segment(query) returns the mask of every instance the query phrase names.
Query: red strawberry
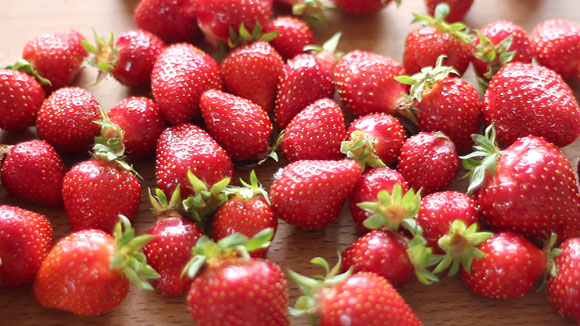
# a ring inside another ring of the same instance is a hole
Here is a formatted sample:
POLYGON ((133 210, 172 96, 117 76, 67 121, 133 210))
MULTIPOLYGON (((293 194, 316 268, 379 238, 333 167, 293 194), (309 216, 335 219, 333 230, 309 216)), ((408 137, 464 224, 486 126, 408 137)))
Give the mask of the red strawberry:
POLYGON ((274 107, 276 95, 278 80, 284 64, 282 59, 273 47, 266 42, 259 41, 245 46, 240 47, 229 53, 221 63, 221 72, 225 90, 234 95, 242 97, 252 101, 260 106, 267 112, 271 112, 274 107))
POLYGON ((9 69, 0 69, 0 129, 15 130, 25 128, 34 125, 37 114, 42 104, 45 99, 45 95, 41 85, 32 77, 20 71, 9 69))
POLYGON ((198 38, 201 34, 197 26, 197 19, 194 12, 194 1, 188 0, 141 0, 134 13, 134 20, 139 28, 150 32, 156 35, 165 41, 170 43, 181 42, 190 42, 198 38))
POLYGON ((270 194, 270 199, 276 215, 288 223, 304 229, 316 229, 324 227, 335 221, 346 199, 353 189, 360 177, 362 170, 359 164, 351 160, 343 160, 341 161, 297 161, 285 167, 279 172, 271 187, 270 194))
POLYGON ((546 288, 549 299, 553 306, 557 309, 560 314, 570 316, 580 321, 580 291, 579 287, 580 277, 578 273, 580 269, 580 238, 575 238, 567 241, 561 244, 557 252, 559 252, 552 263, 555 274, 549 277, 546 288))
POLYGON ((60 240, 50 251, 40 267, 34 283, 34 294, 39 303, 44 307, 68 311, 78 315, 102 315, 118 306, 124 299, 128 293, 130 280, 143 289, 152 289, 151 285, 146 281, 139 278, 156 278, 160 276, 148 265, 144 256, 140 251, 141 247, 151 239, 150 235, 134 237, 134 231, 126 217, 120 216, 125 229, 123 232, 120 222, 115 227, 115 238, 100 230, 85 230, 73 233, 60 240))
POLYGON ((95 136, 99 134, 100 127, 93 122, 100 119, 99 109, 100 107, 96 98, 87 90, 75 87, 66 87, 58 90, 52 93, 43 103, 38 113, 36 124, 39 137, 53 146, 58 152, 69 153, 82 153, 89 150, 95 136))
POLYGON ((45 86, 45 90, 52 91, 71 84, 79 72, 84 59, 88 54, 80 42, 86 38, 77 31, 71 30, 53 33, 49 33, 38 36, 25 45, 23 51, 23 58, 28 61, 39 74, 50 81, 50 85, 45 86))
POLYGON ((483 116, 487 125, 494 124, 497 131, 498 142, 501 147, 507 147, 519 138, 531 135, 543 137, 560 147, 570 144, 580 135, 580 109, 572 91, 560 76, 550 69, 529 64, 517 63, 512 63, 505 66, 495 75, 485 93, 483 104, 483 116), (554 103, 559 103, 555 108, 554 103))
POLYGON ((495 235, 478 246, 478 250, 484 253, 485 257, 473 259, 470 271, 462 271, 461 276, 463 281, 471 291, 479 295, 496 298, 511 299, 522 296, 530 290, 544 272, 546 256, 542 250, 536 247, 524 237, 518 234, 510 232, 503 232, 495 235))
POLYGON ((270 43, 282 57, 284 60, 288 60, 304 52, 304 47, 314 43, 314 36, 308 25, 302 20, 289 16, 285 16, 281 17, 278 17, 271 21, 267 27, 265 32, 279 32, 278 36, 274 39, 270 41, 270 43))
POLYGON ((202 93, 210 89, 221 89, 222 85, 218 63, 214 59, 193 45, 182 43, 167 47, 159 56, 153 68, 151 80, 152 93, 166 120, 173 125, 191 121, 200 116, 199 101, 202 93))
POLYGON ((142 97, 130 97, 122 101, 111 108, 109 112, 109 116, 112 122, 118 125, 123 131, 123 138, 125 149, 127 154, 133 156, 145 156, 154 152, 158 138, 166 127, 166 124, 159 108, 153 100, 142 97))
POLYGON ((365 51, 356 50, 348 53, 341 58, 335 66, 334 73, 338 93, 341 101, 349 111, 358 116, 376 112, 381 112, 391 114, 395 114, 398 108, 398 102, 402 94, 406 93, 407 87, 395 81, 394 77, 405 74, 403 67, 399 63, 392 59, 365 51))
POLYGON ((429 14, 433 16, 435 12, 437 5, 444 2, 448 4, 450 8, 449 14, 445 17, 445 21, 450 22, 455 22, 462 21, 464 17, 472 6, 474 0, 425 0, 425 1, 429 14))
POLYGON ((422 132, 406 140, 402 148, 397 169, 403 176, 410 187, 416 189, 422 189, 422 194, 428 194, 448 186, 455 178, 458 172, 460 165, 460 161, 454 144, 448 137, 439 132, 435 133, 422 132))
POLYGON ((47 205, 56 206, 62 204, 61 188, 66 170, 62 160, 53 147, 46 142, 41 140, 31 140, 6 148, 4 159, 2 162, 2 146, 0 146, 0 175, 2 184, 10 194, 31 202, 47 205))
MULTIPOLYGON (((335 4, 344 12, 351 15, 368 15, 377 13, 389 4, 392 0, 335 0, 335 4)), ((398 6, 401 2, 401 0, 395 0, 398 6)))
POLYGON ((574 22, 562 19, 551 19, 538 24, 532 33, 530 38, 532 47, 536 54, 537 60, 540 64, 553 70, 565 78, 578 76, 580 72, 580 25, 574 22))
POLYGON ((291 162, 301 160, 336 160, 342 158, 340 150, 341 143, 346 137, 345 123, 342 111, 336 102, 330 99, 320 99, 308 106, 294 117, 287 126, 283 133, 280 145, 284 156, 291 162))
POLYGON ((16 207, 2 205, 0 208, 0 288, 15 286, 33 281, 43 260, 48 253, 53 239, 53 232, 52 227, 49 221, 45 216, 16 207))

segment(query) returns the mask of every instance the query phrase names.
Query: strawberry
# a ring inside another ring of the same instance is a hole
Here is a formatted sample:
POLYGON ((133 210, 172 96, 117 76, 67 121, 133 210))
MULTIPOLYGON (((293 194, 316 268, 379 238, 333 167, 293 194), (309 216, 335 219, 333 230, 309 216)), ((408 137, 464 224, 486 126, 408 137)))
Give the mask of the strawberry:
POLYGON ((270 41, 270 43, 282 57, 284 60, 288 60, 304 52, 304 47, 314 43, 314 36, 308 25, 302 20, 289 16, 284 16, 273 19, 266 28, 266 32, 279 32, 278 36, 274 39, 270 41))
POLYGON ((99 69, 99 74, 97 78, 97 82, 101 80, 110 73, 117 80, 121 83, 130 87, 140 87, 149 85, 151 80, 151 74, 155 61, 166 45, 160 38, 151 33, 141 29, 136 29, 122 33, 115 42, 112 32, 110 32, 108 42, 102 37, 95 33, 95 46, 83 39, 82 44, 86 51, 95 56, 87 63, 99 69))
POLYGON ((444 2, 450 6, 449 14, 445 17, 445 21, 450 22, 456 22, 463 21, 464 17, 472 6, 474 0, 425 0, 426 6, 429 13, 432 17, 435 13, 437 5, 444 2))
POLYGON ((424 22, 425 26, 417 28, 409 33, 406 39, 403 57, 403 63, 406 73, 413 74, 420 72, 423 67, 435 66, 438 58, 442 55, 446 55, 444 62, 444 66, 451 66, 457 70, 461 76, 467 69, 471 59, 471 41, 467 31, 467 27, 462 23, 447 24, 444 20, 449 12, 449 6, 444 3, 438 5, 433 16, 426 16, 415 14, 413 22, 424 22))
POLYGON ((48 219, 42 215, 16 207, 2 205, 0 208, 0 288, 15 286, 33 281, 38 271, 43 260, 48 253, 53 239, 53 229, 48 219))
POLYGON ((150 32, 156 35, 168 43, 185 42, 190 42, 196 40, 201 34, 197 24, 197 19, 194 12, 194 1, 188 0, 141 0, 134 13, 134 20, 139 28, 150 32))
POLYGON ((43 103, 38 113, 36 124, 39 137, 47 142, 55 148, 58 152, 67 153, 83 153, 90 149, 94 137, 98 135, 100 128, 93 122, 100 119, 99 110, 100 106, 96 98, 87 90, 76 87, 66 87, 58 90, 52 93, 43 103))
POLYGON ((368 52, 359 50, 354 50, 344 55, 337 63, 334 70, 334 74, 337 90, 341 101, 349 111, 358 116, 378 112, 393 114, 398 110, 398 102, 402 94, 407 92, 407 87, 395 81, 394 77, 405 74, 403 67, 393 59, 368 52), (359 95, 364 93, 364 97, 359 95))
POLYGON ((35 203, 46 205, 57 206, 62 203, 61 188, 66 170, 62 160, 53 147, 46 142, 41 140, 30 140, 16 145, 4 148, 6 156, 2 155, 3 150, 0 144, 0 175, 2 184, 10 194, 25 200, 35 203))
POLYGON ((209 90, 202 94, 200 102, 201 112, 208 132, 231 156, 232 160, 259 159, 267 155, 269 148, 269 142, 273 127, 267 113, 259 106, 248 100, 216 90, 209 90))
POLYGON ((519 138, 531 135, 542 137, 560 147, 570 144, 580 135, 580 109, 571 89, 558 74, 548 68, 520 63, 510 63, 503 68, 495 75, 485 93, 483 104, 483 117, 487 125, 494 124, 497 131, 497 140, 501 147, 507 147, 519 138), (555 108, 552 103, 559 103, 555 108))
POLYGON ((422 194, 428 194, 448 186, 455 178, 458 172, 460 165, 460 161, 454 144, 448 137, 439 132, 435 133, 422 132, 406 140, 402 148, 397 169, 403 176, 410 187, 416 189, 422 189, 422 194))
POLYGON ((549 277, 546 288, 549 299, 553 306, 557 309, 560 314, 570 316, 580 321, 580 295, 578 270, 580 269, 580 258, 578 254, 580 251, 580 238, 575 238, 566 241, 560 245, 559 249, 555 252, 556 256, 550 267, 554 269, 554 273, 549 277))
POLYGON ((44 92, 40 83, 35 80, 35 78, 21 71, 10 69, 0 69, 0 128, 8 130, 16 130, 28 127, 34 125, 37 114, 45 98, 44 92))
POLYGON ((536 247, 524 237, 518 234, 510 232, 500 232, 477 247, 486 256, 479 258, 473 259, 470 271, 462 270, 461 277, 463 281, 471 291, 479 295, 495 298, 510 299, 522 296, 530 290, 544 272, 546 256, 542 250, 536 247))
POLYGON ((268 260, 257 258, 250 258, 248 252, 258 249, 262 249, 268 246, 273 235, 273 229, 266 229, 250 239, 238 233, 223 239, 217 243, 204 236, 198 241, 194 250, 194 256, 183 272, 190 278, 195 277, 188 294, 187 301, 196 325, 201 326, 240 326, 245 325, 268 326, 290 326, 287 314, 287 305, 288 297, 285 276, 281 269, 274 263, 268 260), (243 255, 238 257, 238 252, 243 255))
MULTIPOLYGON (((242 187, 229 187, 225 190, 232 195, 217 211, 214 216, 212 228, 214 237, 216 241, 223 239, 235 233, 240 233, 248 237, 253 237, 265 228, 272 228, 275 237, 278 221, 270 204, 267 192, 262 187, 257 178, 254 170, 250 175, 250 185, 241 179, 242 187)), ((267 254, 268 247, 257 250, 250 253, 252 257, 263 257, 267 254)))
POLYGON ((284 131, 280 145, 284 156, 291 162, 301 160, 336 160, 342 158, 340 150, 341 143, 346 137, 344 117, 341 109, 336 102, 330 99, 320 99, 311 104, 295 116, 289 123, 284 131))
POLYGON ((226 56, 226 57, 221 63, 221 72, 225 90, 232 94, 252 101, 260 106, 267 112, 271 112, 274 107, 278 81, 284 63, 281 57, 275 49, 266 42, 259 41, 248 45, 237 48, 226 56))
POLYGON ((530 38, 532 47, 535 51, 538 63, 551 69, 560 74, 563 78, 576 77, 580 72, 580 25, 574 22, 562 19, 550 19, 542 22, 535 27, 530 38))
POLYGON ((222 85, 218 63, 214 59, 193 45, 182 43, 167 47, 159 56, 152 71, 151 84, 153 96, 167 121, 174 125, 191 121, 200 116, 199 100, 203 92, 210 89, 221 89, 222 85))
POLYGON ((152 239, 151 234, 134 238, 134 231, 126 217, 121 216, 121 222, 117 223, 115 227, 114 238, 103 231, 91 229, 75 232, 61 239, 50 251, 40 267, 34 283, 34 293, 37 300, 43 307, 67 311, 77 315, 102 315, 118 306, 125 298, 129 289, 130 281, 142 288, 152 290, 151 285, 145 280, 160 277, 147 263, 145 257, 140 251, 141 247, 152 239))
POLYGON ((276 215, 288 223, 304 229, 319 229, 331 224, 338 216, 346 199, 353 189, 360 177, 362 170, 359 164, 352 160, 332 161, 306 161, 293 162, 278 172, 270 191, 270 199, 276 215))
POLYGON ((125 149, 127 154, 133 156, 145 156, 154 152, 158 138, 166 127, 166 124, 159 108, 153 100, 142 97, 130 97, 122 101, 111 108, 108 114, 112 122, 118 125, 123 131, 123 138, 125 149))
POLYGON ((52 33, 43 34, 31 40, 24 46, 23 53, 23 58, 29 62, 37 73, 50 81, 50 85, 45 85, 45 91, 50 92, 71 84, 81 69, 81 65, 88 54, 82 45, 80 41, 85 40, 84 36, 75 30, 69 30, 52 33))
MULTIPOLYGON (((335 0, 335 3, 338 8, 347 14, 360 16, 363 15, 369 15, 377 13, 389 4, 392 0, 335 0)), ((402 0, 394 0, 399 6, 402 0)))

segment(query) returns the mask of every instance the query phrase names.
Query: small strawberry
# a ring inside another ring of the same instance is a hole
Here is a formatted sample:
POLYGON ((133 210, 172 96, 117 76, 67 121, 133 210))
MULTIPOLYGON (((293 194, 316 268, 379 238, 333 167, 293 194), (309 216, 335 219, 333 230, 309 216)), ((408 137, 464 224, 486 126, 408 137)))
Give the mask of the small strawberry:
POLYGON ((280 145, 284 156, 291 162, 301 160, 336 160, 343 157, 340 151, 341 142, 346 138, 346 131, 344 117, 341 109, 336 102, 330 99, 320 99, 311 104, 295 116, 285 128, 280 145))
POLYGON ((53 232, 51 224, 45 216, 16 207, 2 205, 0 208, 0 288, 15 286, 33 281, 42 262, 48 253, 53 240, 53 232))
POLYGON ((157 141, 160 135, 166 127, 166 124, 159 108, 153 100, 142 97, 130 97, 113 106, 108 113, 111 121, 119 126, 123 132, 123 138, 126 154, 133 156, 145 156, 149 154, 154 153, 157 141))
POLYGON ((472 6, 474 0, 425 0, 426 6, 428 11, 430 15, 434 16, 436 9, 437 5, 444 2, 450 6, 449 14, 445 17, 445 21, 452 23, 462 21, 464 17, 472 6))
POLYGON ((327 226, 337 218, 344 202, 353 189, 360 177, 362 170, 359 164, 352 160, 332 161, 306 161, 293 162, 277 173, 277 177, 272 184, 270 192, 270 199, 276 215, 288 223, 304 229, 318 229, 327 226))
POLYGON ((460 162, 455 146, 449 138, 440 132, 434 133, 422 132, 406 140, 402 148, 397 169, 403 176, 410 187, 416 189, 422 189, 422 194, 428 194, 448 186, 455 178, 459 170, 460 162))
POLYGON ((559 75, 550 69, 544 67, 520 63, 510 63, 500 70, 492 79, 484 95, 483 108, 483 117, 487 125, 494 124, 497 131, 497 140, 501 147, 507 147, 519 138, 531 135, 542 137, 560 147, 570 144, 580 135, 580 109, 571 89, 559 75))
POLYGON ((150 32, 156 35, 168 43, 185 42, 191 42, 197 39, 201 34, 197 24, 197 19, 194 12, 194 1, 188 0, 141 0, 134 13, 134 20, 139 28, 150 32))
POLYGON ((302 20, 289 16, 285 16, 281 17, 278 17, 271 21, 267 27, 265 32, 279 32, 276 38, 270 41, 270 43, 282 57, 284 60, 288 60, 304 52, 304 49, 307 45, 314 44, 314 36, 308 25, 302 20))
POLYGON ((38 111, 45 99, 45 95, 41 85, 35 78, 21 71, 10 69, 0 69, 0 128, 8 130, 16 130, 28 127, 34 125, 38 111))
POLYGON ((554 260, 549 267, 553 269, 552 275, 548 278, 548 282, 546 288, 549 300, 559 313, 566 316, 571 316, 580 322, 580 277, 578 273, 580 269, 580 238, 576 238, 565 241, 552 255, 556 255, 554 260))
MULTIPOLYGON (((360 16, 363 15, 369 15, 374 14, 380 11, 388 5, 392 0, 335 0, 335 3, 338 8, 347 14, 360 16)), ((402 0, 394 0, 399 6, 402 0)))
POLYGON ((45 100, 40 109, 37 116, 36 124, 39 137, 53 146, 58 152, 67 153, 83 153, 90 149, 94 137, 98 135, 100 128, 93 122, 100 119, 99 110, 100 106, 96 98, 87 90, 76 87, 66 87, 58 90, 54 92, 45 100))
POLYGON ((103 231, 91 229, 75 232, 61 239, 50 251, 40 267, 34 283, 34 293, 37 300, 43 307, 72 312, 77 315, 102 315, 118 306, 124 299, 128 293, 130 281, 144 289, 153 289, 149 283, 141 278, 148 279, 160 277, 147 263, 145 257, 140 251, 141 247, 153 238, 150 234, 134 238, 134 231, 126 217, 121 216, 121 221, 115 225, 114 238, 103 231))
POLYGON ((233 160, 259 159, 267 155, 269 150, 269 141, 273 129, 272 124, 268 115, 261 107, 246 99, 229 94, 216 90, 210 90, 203 93, 200 100, 201 113, 208 132, 230 155, 233 160))
POLYGON ((57 206, 62 203, 61 191, 63 180, 66 170, 62 160, 53 147, 46 142, 41 140, 31 140, 12 146, 3 148, 0 144, 0 176, 2 184, 10 194, 25 200, 35 203, 46 205, 57 206))
POLYGON ((580 25, 574 22, 562 19, 552 19, 539 23, 533 31, 530 38, 532 48, 534 49, 538 63, 551 69, 558 73, 564 78, 575 77, 580 74, 580 25))
POLYGON ((167 121, 174 125, 191 121, 200 116, 199 101, 202 93, 210 89, 221 89, 222 85, 218 63, 214 59, 201 50, 190 44, 181 43, 167 47, 159 56, 152 71, 151 84, 153 96, 167 121))

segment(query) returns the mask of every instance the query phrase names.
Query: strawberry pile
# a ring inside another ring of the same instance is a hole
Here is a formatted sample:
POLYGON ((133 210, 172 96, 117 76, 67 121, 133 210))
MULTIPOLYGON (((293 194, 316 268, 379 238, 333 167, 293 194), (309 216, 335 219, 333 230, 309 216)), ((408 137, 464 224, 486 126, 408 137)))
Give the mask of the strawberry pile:
POLYGON ((559 18, 539 23, 530 36, 514 22, 499 20, 472 32, 461 20, 474 2, 426 0, 427 15, 414 14, 413 22, 422 24, 407 35, 401 62, 363 49, 339 53, 340 31, 319 47, 307 22, 326 23, 325 11, 337 9, 349 15, 372 15, 390 4, 390 0, 141 0, 134 13, 137 29, 104 38, 95 32, 93 44, 75 29, 40 35, 27 43, 16 63, 0 70, 0 127, 8 132, 35 126, 38 139, 0 146, 0 180, 7 193, 27 204, 65 207, 71 233, 53 243, 52 218, 18 207, 0 204, 0 288, 30 283, 40 305, 81 315, 102 315, 121 305, 132 284, 169 295, 183 295, 197 326, 290 326, 290 316, 306 316, 322 326, 423 325, 397 290, 415 278, 427 285, 438 282, 441 275, 458 276, 472 293, 501 300, 524 296, 544 277, 547 296, 559 313, 580 320, 580 193, 574 170, 560 148, 574 142, 580 134, 580 107, 565 79, 580 76, 580 25, 559 18), (332 268, 321 256, 310 261, 326 272, 311 278, 282 268, 266 258, 280 220, 300 231, 323 229, 336 221, 345 204, 362 236, 340 253, 338 264, 332 268), (130 96, 106 111, 87 87, 72 86, 82 68, 98 70, 97 83, 109 76, 146 97, 130 96), (138 236, 132 226, 145 192, 155 222, 146 233, 138 236), (156 189, 143 189, 142 178, 130 162, 154 159, 156 189), (277 165, 270 190, 263 187, 254 171, 277 165), (293 279, 304 294, 288 309, 287 279, 293 279), (461 77, 473 63, 481 91, 461 77), (463 192, 447 189, 461 176, 470 180, 463 192), (295 16, 272 17, 274 4, 292 11, 295 16), (203 38, 217 49, 206 53, 198 47, 203 38), (246 169, 250 178, 234 179, 234 173, 246 169))

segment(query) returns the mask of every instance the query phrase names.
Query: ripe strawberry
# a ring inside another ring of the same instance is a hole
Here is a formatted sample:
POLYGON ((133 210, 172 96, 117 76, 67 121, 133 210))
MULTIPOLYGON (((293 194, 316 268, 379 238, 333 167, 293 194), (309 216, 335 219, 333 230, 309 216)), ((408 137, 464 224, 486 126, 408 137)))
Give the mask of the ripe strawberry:
POLYGON ((126 154, 133 156, 145 156, 154 152, 158 138, 166 127, 166 124, 159 108, 153 100, 142 97, 130 97, 113 106, 108 113, 111 121, 119 126, 123 132, 123 138, 126 154))
POLYGON ((89 61, 89 64, 99 69, 99 75, 96 82, 101 80, 110 73, 116 80, 125 85, 131 87, 140 87, 149 85, 151 80, 151 74, 155 61, 166 45, 160 38, 151 33, 141 29, 136 29, 122 33, 115 42, 113 33, 110 33, 108 41, 95 33, 95 39, 96 45, 92 45, 87 41, 83 40, 82 45, 89 53, 94 55, 93 59, 89 61))
POLYGON ((78 31, 72 30, 43 34, 30 41, 24 46, 23 53, 23 58, 29 62, 37 73, 50 81, 50 85, 45 85, 45 91, 50 92, 71 84, 81 69, 81 65, 88 54, 86 50, 82 47, 81 41, 86 39, 78 31))
POLYGON ((31 140, 16 145, 5 148, 5 157, 0 144, 0 175, 2 184, 10 194, 25 200, 35 203, 46 205, 56 206, 62 204, 61 188, 66 170, 62 160, 53 147, 46 142, 41 140, 31 140))
POLYGON ((202 93, 210 89, 221 89, 222 85, 218 64, 214 59, 193 45, 182 43, 167 47, 159 56, 152 71, 151 84, 153 96, 167 121, 174 125, 191 121, 200 116, 199 101, 202 93))
POLYGON ((67 153, 83 153, 90 149, 94 137, 98 135, 100 128, 93 122, 100 119, 99 110, 100 106, 96 98, 87 90, 76 87, 66 87, 58 90, 52 93, 43 103, 38 113, 36 124, 39 137, 53 146, 58 152, 67 153))
POLYGON ((448 4, 450 8, 449 14, 445 17, 445 21, 450 22, 455 22, 462 21, 464 17, 467 13, 473 4, 473 0, 425 0, 425 1, 429 14, 433 16, 435 12, 437 5, 444 2, 448 4))
POLYGON ((134 238, 134 231, 126 217, 121 216, 121 221, 115 227, 114 238, 102 231, 93 229, 80 231, 71 234, 60 240, 50 251, 40 267, 34 283, 34 294, 39 303, 44 307, 68 311, 78 315, 102 315, 118 306, 124 299, 128 293, 130 281, 144 289, 153 289, 145 279, 158 278, 159 276, 147 263, 145 257, 140 251, 141 247, 151 239, 151 234, 134 238))
POLYGON ((25 128, 34 125, 37 114, 42 104, 45 99, 45 95, 41 85, 32 77, 21 71, 9 69, 0 69, 0 129, 15 130, 25 128))
POLYGON ((226 56, 226 57, 221 63, 221 74, 223 81, 225 90, 232 94, 252 101, 260 106, 267 112, 271 112, 274 107, 278 81, 284 62, 276 50, 266 42, 259 41, 248 45, 237 48, 226 56))
POLYGON ((191 42, 198 38, 201 34, 197 24, 197 19, 194 12, 194 1, 186 0, 141 0, 134 13, 134 20, 139 28, 150 32, 156 35, 168 43, 185 42, 191 42))
POLYGON ((359 50, 354 50, 344 55, 335 66, 334 73, 338 93, 341 101, 349 111, 358 116, 378 112, 393 114, 398 110, 398 102, 402 94, 407 92, 407 87, 395 81, 394 77, 405 74, 403 67, 393 59, 368 52, 359 50), (364 97, 359 95, 364 93, 364 97))
POLYGON ((285 16, 281 17, 278 17, 271 21, 267 27, 265 32, 279 32, 278 36, 274 39, 270 41, 270 43, 282 57, 284 60, 288 60, 304 52, 304 47, 314 43, 314 36, 308 25, 302 20, 289 16, 285 16))
POLYGON ((448 186, 455 178, 459 170, 460 162, 455 146, 449 138, 440 132, 434 133, 422 132, 406 140, 402 148, 397 169, 403 176, 410 187, 414 189, 422 189, 422 194, 428 194, 448 186))
POLYGON ((425 26, 416 29, 408 34, 405 44, 405 48, 403 56, 403 63, 406 73, 413 74, 420 72, 423 67, 435 66, 438 58, 442 55, 447 55, 443 63, 446 66, 451 66, 457 70, 461 76, 467 69, 471 59, 471 41, 467 31, 467 27, 462 23, 447 24, 444 20, 449 12, 449 6, 444 3, 437 5, 434 16, 425 16, 413 14, 415 18, 412 22, 424 22, 425 26))
POLYGON ((551 19, 538 24, 532 33, 530 38, 532 47, 536 54, 537 60, 540 64, 553 70, 559 74, 564 78, 574 77, 579 75, 580 71, 580 25, 574 22, 562 19, 551 19))
POLYGON ((341 109, 336 102, 330 99, 320 99, 311 104, 295 116, 289 123, 284 131, 280 145, 284 156, 291 162, 301 160, 336 160, 343 157, 340 151, 341 142, 345 140, 346 136, 344 117, 341 109))
POLYGON ((45 216, 16 207, 2 205, 0 208, 0 288, 15 286, 33 281, 43 260, 48 253, 53 239, 53 232, 52 227, 49 221, 45 216))
POLYGON ((276 215, 288 223, 304 229, 316 229, 324 227, 335 221, 346 199, 353 189, 360 177, 362 170, 359 164, 351 160, 343 160, 341 161, 298 161, 288 165, 278 172, 270 191, 270 199, 276 215))
MULTIPOLYGON (((335 0, 335 3, 338 8, 347 14, 360 16, 361 15, 369 15, 377 13, 389 4, 392 0, 335 0)), ((402 0, 394 0, 399 6, 402 0)))
POLYGON ((524 237, 518 234, 510 232, 503 232, 495 235, 478 246, 478 250, 484 253, 485 257, 473 259, 470 272, 462 270, 461 275, 463 281, 471 291, 479 295, 495 298, 510 299, 522 296, 530 290, 544 272, 546 256, 542 250, 536 247, 524 237))
POLYGON ((520 63, 510 63, 503 68, 495 75, 485 93, 483 104, 483 117, 487 125, 494 124, 497 131, 498 142, 501 147, 507 147, 519 138, 531 135, 543 137, 558 146, 563 147, 573 142, 580 134, 580 109, 572 91, 560 76, 548 68, 520 63), (559 103, 555 108, 554 103, 559 103))
POLYGON ((580 268, 580 258, 578 254, 580 251, 580 238, 575 238, 567 241, 560 245, 553 263, 554 273, 549 279, 546 287, 548 298, 552 304, 560 314, 570 316, 580 321, 580 292, 579 285, 580 280, 578 272, 580 268))

